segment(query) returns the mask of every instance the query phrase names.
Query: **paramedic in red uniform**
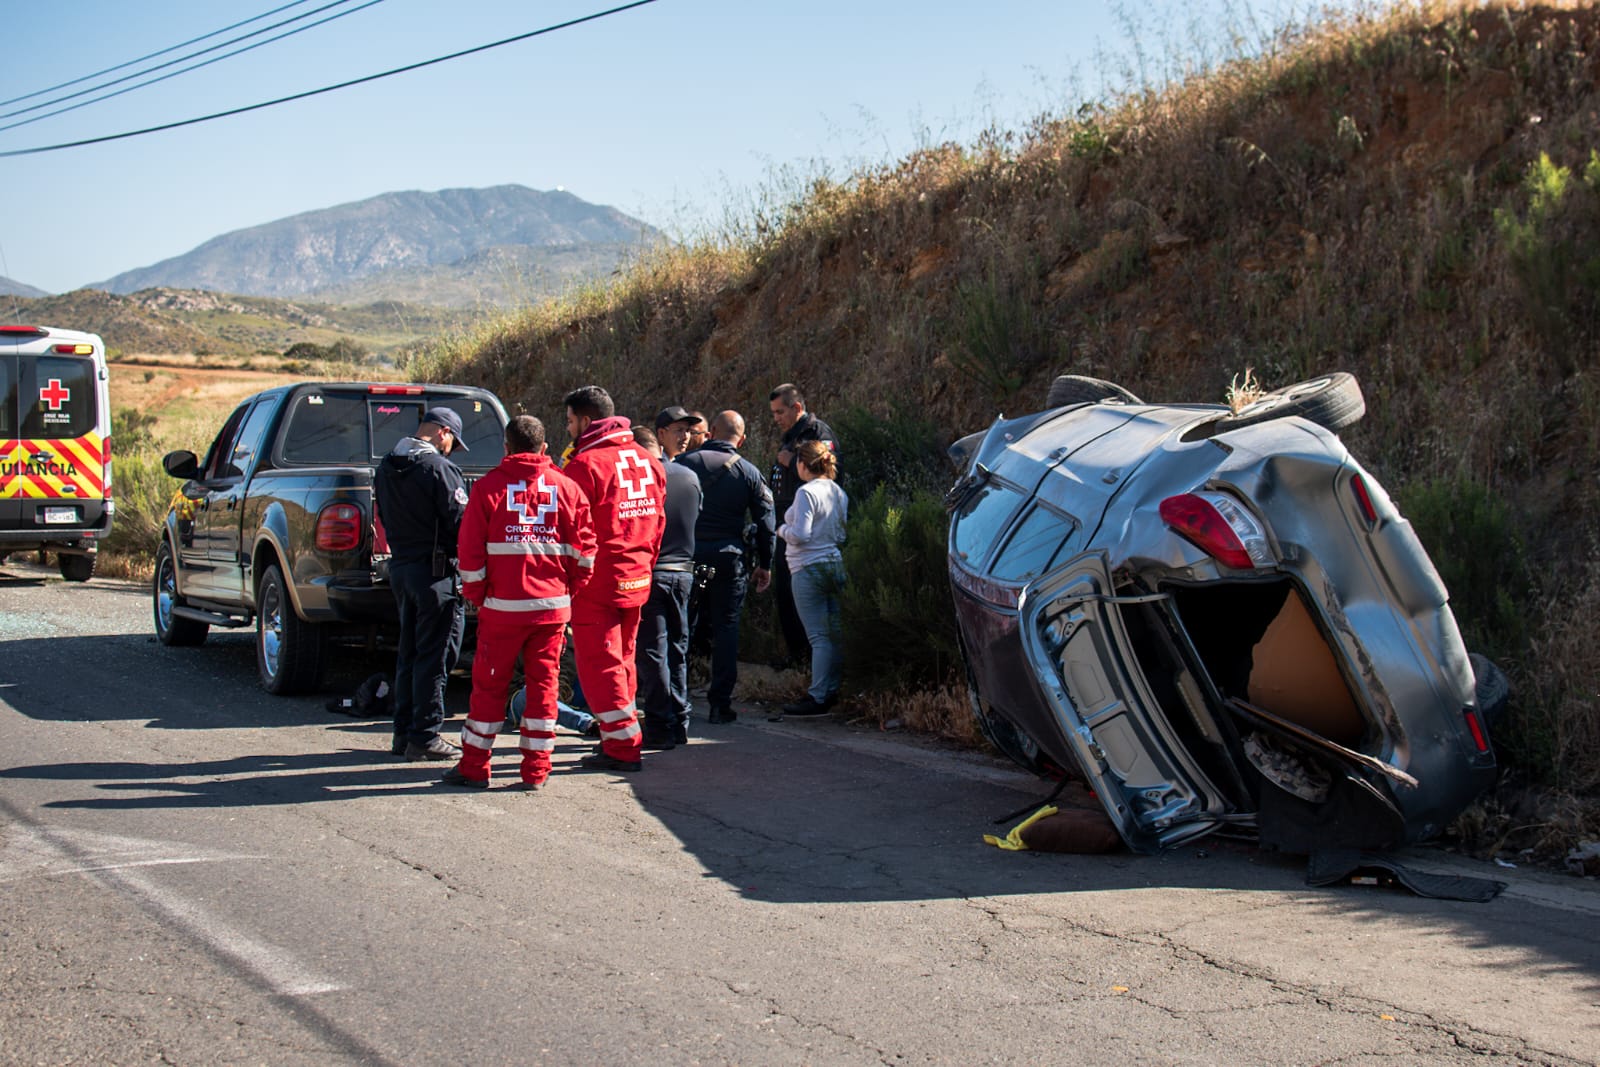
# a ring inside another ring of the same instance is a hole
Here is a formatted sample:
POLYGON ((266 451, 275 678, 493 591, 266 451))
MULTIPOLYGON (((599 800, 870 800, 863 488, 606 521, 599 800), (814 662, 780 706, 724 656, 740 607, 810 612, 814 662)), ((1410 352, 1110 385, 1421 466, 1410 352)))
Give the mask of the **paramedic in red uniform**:
POLYGON ((504 460, 472 487, 457 545, 464 597, 478 607, 478 635, 468 716, 463 726, 460 762, 442 775, 446 784, 478 788, 488 787, 493 743, 505 720, 508 688, 520 653, 528 692, 520 727, 520 787, 539 790, 550 774, 557 716, 559 664, 573 594, 589 580, 595 561, 595 540, 587 498, 546 456, 546 430, 538 418, 519 414, 506 426, 504 460))
POLYGON ((575 657, 582 689, 600 726, 601 747, 580 761, 585 769, 631 772, 641 768, 642 731, 637 719, 635 651, 641 608, 650 595, 653 570, 665 526, 665 473, 660 461, 635 443, 628 418, 615 416, 613 400, 603 388, 588 385, 566 395, 567 427, 576 447, 563 472, 584 491, 590 503, 597 543, 593 576, 574 598, 571 622, 575 657))

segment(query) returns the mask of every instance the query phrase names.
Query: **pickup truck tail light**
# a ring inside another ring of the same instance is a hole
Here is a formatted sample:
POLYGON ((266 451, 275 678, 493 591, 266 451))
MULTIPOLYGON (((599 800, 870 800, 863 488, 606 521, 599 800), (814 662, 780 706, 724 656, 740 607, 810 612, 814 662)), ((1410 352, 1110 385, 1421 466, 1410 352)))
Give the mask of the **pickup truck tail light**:
POLYGON ((1269 566, 1274 562, 1263 527, 1251 513, 1226 494, 1214 492, 1200 492, 1171 497, 1160 502, 1159 513, 1163 521, 1178 534, 1227 567, 1243 570, 1269 566))
POLYGON ((324 551, 343 552, 355 550, 361 544, 363 529, 363 517, 360 507, 347 503, 333 503, 324 507, 318 514, 315 539, 317 548, 324 551))

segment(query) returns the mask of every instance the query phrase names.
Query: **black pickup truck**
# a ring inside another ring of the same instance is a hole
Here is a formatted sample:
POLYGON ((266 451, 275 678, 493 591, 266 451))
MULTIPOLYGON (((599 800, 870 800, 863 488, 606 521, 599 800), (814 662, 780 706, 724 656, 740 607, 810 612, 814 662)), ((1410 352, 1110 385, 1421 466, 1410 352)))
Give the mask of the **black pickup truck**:
POLYGON ((167 473, 185 481, 169 508, 157 554, 153 582, 153 618, 158 639, 170 647, 202 644, 211 627, 255 627, 257 668, 262 687, 275 695, 311 691, 319 686, 329 640, 342 634, 369 633, 374 625, 395 623, 396 603, 386 583, 387 547, 373 507, 373 485, 378 462, 403 437, 414 433, 426 408, 446 405, 461 414, 466 451, 455 454, 469 480, 493 468, 503 456, 504 407, 492 393, 475 387, 426 384, 315 382, 275 388, 247 398, 233 411, 203 459, 188 451, 170 452, 162 462, 167 473))

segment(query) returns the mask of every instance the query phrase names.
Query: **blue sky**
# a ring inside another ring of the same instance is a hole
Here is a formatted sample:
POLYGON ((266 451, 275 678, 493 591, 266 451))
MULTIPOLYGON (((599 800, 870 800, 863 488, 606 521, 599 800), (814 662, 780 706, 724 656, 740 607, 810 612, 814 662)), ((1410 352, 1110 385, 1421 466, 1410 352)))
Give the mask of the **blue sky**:
MULTIPOLYGON (((1273 0, 1127 0, 989 0, 982 2, 871 0, 659 0, 648 6, 434 67, 250 114, 96 146, 0 159, 0 274, 51 291, 64 291, 178 254, 227 231, 391 191, 518 183, 609 204, 681 236, 702 232, 791 175, 898 158, 920 143, 969 139, 989 123, 1019 130, 1040 112, 1067 113, 1141 72, 1149 79, 1226 52, 1232 35, 1258 41, 1271 27, 1308 10, 1273 0)), ((119 97, 0 132, 0 152, 111 134, 255 103, 464 49, 605 9, 619 0, 382 0, 317 28, 119 97)), ((0 76, 0 100, 32 93, 261 14, 288 0, 4 1, 8 59, 0 76)), ((332 2, 309 0, 230 37, 332 2)), ((84 87, 1 106, 5 114, 84 87)), ((0 119, 3 126, 42 114, 34 111, 0 119)), ((351 0, 318 18, 364 3, 351 0)))

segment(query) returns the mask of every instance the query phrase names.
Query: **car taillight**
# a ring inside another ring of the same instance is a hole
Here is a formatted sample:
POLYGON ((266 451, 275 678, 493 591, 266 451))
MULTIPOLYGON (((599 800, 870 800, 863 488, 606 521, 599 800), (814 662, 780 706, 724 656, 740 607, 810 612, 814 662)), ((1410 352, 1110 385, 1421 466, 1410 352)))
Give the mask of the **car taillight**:
POLYGON ((353 550, 360 546, 362 534, 362 512, 357 506, 345 503, 334 503, 324 507, 318 514, 315 541, 318 550, 340 552, 353 550))
POLYGON ((419 386, 389 385, 368 385, 369 394, 384 395, 422 395, 424 391, 423 387, 419 386))
POLYGON ((32 336, 37 337, 48 336, 49 331, 42 327, 22 325, 0 325, 0 335, 11 336, 32 336))
POLYGON ((53 352, 60 354, 68 354, 87 355, 92 354, 94 350, 93 345, 85 343, 64 343, 53 345, 53 352))
POLYGON ((1159 507, 1160 518, 1174 531, 1227 567, 1244 570, 1270 565, 1274 562, 1262 527, 1252 514, 1224 493, 1203 492, 1175 496, 1163 500, 1159 507))
POLYGON ((1377 523, 1378 516, 1369 491, 1361 474, 1357 474, 1352 477, 1351 488, 1361 513, 1367 524, 1371 526, 1377 523))
POLYGON ((1490 751, 1486 733, 1475 709, 1468 706, 1464 711, 1465 720, 1475 746, 1478 752, 1483 753, 1490 751))

